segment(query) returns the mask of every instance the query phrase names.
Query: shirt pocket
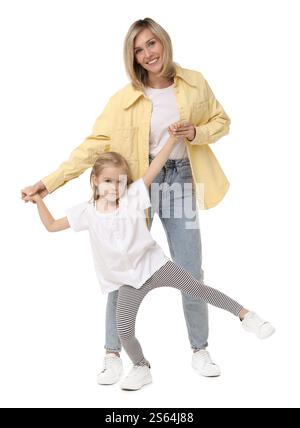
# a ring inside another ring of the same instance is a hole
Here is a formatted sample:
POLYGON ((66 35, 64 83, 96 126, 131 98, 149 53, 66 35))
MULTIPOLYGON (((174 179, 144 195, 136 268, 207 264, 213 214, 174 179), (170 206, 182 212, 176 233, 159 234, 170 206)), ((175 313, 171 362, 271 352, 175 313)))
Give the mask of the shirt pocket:
POLYGON ((119 153, 123 156, 128 160, 135 161, 138 159, 138 127, 118 127, 113 132, 113 136, 111 144, 111 150, 119 153))
POLYGON ((209 104, 208 100, 203 100, 205 101, 194 101, 191 106, 191 120, 194 125, 197 126, 201 124, 206 123, 209 119, 209 104))

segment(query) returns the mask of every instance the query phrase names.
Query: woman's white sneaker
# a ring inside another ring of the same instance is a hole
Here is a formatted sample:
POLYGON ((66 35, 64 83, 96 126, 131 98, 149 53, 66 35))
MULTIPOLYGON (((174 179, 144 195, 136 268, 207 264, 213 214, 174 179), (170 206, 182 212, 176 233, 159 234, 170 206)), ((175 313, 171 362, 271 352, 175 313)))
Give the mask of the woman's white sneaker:
POLYGON ((148 384, 152 383, 152 376, 150 370, 150 368, 146 365, 142 365, 144 366, 134 366, 130 372, 124 379, 121 383, 121 389, 131 391, 135 391, 140 389, 144 386, 148 384))
POLYGON ((254 333, 257 337, 261 339, 265 339, 271 336, 275 332, 275 328, 268 322, 262 319, 254 312, 248 312, 245 316, 242 322, 242 326, 246 331, 254 333))
POLYGON ((218 365, 214 364, 207 350, 203 349, 198 351, 193 354, 192 361, 192 367, 199 373, 203 376, 208 377, 216 377, 220 376, 221 372, 221 371, 218 365))
POLYGON ((104 367, 102 372, 98 375, 97 379, 97 383, 100 385, 112 385, 118 382, 121 378, 123 371, 123 366, 121 358, 116 355, 112 354, 107 354, 104 359, 104 367))

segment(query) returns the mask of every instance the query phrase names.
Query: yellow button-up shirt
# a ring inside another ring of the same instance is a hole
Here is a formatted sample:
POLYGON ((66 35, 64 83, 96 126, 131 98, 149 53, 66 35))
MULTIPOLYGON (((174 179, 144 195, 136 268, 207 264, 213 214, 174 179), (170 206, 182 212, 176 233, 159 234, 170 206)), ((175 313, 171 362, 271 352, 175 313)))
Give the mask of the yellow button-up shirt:
MULTIPOLYGON (((152 106, 152 102, 145 95, 143 91, 135 89, 130 83, 110 98, 104 110, 94 123, 92 133, 71 154, 68 160, 61 164, 55 172, 42 179, 49 193, 51 193, 70 180, 77 177, 93 165, 100 154, 106 151, 116 151, 123 155, 127 160, 131 168, 133 180, 136 180, 143 176, 149 165, 149 141, 152 106)), ((195 139, 190 143, 186 138, 187 151, 191 166, 196 191, 198 207, 202 209, 208 209, 218 204, 228 190, 229 183, 209 145, 213 143, 229 132, 230 119, 214 95, 203 75, 199 72, 182 68, 176 64, 176 75, 174 80, 176 100, 180 115, 180 120, 187 120, 193 123, 196 129, 195 139)))

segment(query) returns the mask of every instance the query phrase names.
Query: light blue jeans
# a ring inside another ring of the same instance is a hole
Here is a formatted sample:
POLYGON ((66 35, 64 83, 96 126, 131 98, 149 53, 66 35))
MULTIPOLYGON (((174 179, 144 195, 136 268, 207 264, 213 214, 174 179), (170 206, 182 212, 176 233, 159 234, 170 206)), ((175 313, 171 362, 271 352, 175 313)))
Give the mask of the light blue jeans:
MULTIPOLYGON (((150 190, 151 205, 150 223, 152 227, 153 217, 156 212, 159 216, 166 234, 172 259, 175 263, 184 268, 199 280, 203 280, 201 239, 199 223, 199 216, 196 204, 195 190, 192 179, 190 164, 188 159, 174 160, 169 159, 154 181, 153 185, 150 190)), ((208 333, 208 308, 206 303, 182 293, 183 308, 191 346, 193 350, 199 350, 207 347, 208 333)), ((106 313, 106 340, 105 347, 106 351, 121 352, 121 344, 117 330, 116 312, 118 296, 118 290, 108 294, 106 313)), ((149 163, 154 159, 150 155, 149 163)))

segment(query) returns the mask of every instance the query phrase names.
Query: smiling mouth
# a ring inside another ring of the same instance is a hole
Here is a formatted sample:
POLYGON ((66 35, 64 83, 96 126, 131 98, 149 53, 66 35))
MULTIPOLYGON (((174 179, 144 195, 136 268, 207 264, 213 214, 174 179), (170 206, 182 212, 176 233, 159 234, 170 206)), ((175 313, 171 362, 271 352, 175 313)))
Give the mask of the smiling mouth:
POLYGON ((159 58, 156 58, 152 60, 147 63, 147 65, 152 65, 158 62, 159 58))

